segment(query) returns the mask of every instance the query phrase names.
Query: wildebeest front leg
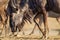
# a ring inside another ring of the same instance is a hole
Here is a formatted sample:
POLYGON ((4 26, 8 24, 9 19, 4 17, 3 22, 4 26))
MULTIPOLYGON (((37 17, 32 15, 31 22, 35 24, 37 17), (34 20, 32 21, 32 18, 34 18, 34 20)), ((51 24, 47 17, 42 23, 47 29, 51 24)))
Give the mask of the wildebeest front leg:
POLYGON ((36 15, 33 20, 39 29, 42 33, 44 36, 44 34, 43 30, 39 27, 39 25, 36 21, 35 19, 37 15, 36 15))
POLYGON ((47 39, 47 35, 46 35, 49 31, 48 27, 47 16, 48 18, 47 14, 48 14, 45 8, 46 2, 46 0, 45 1, 45 5, 43 1, 41 4, 41 8, 43 13, 43 17, 44 25, 44 35, 43 35, 45 39, 47 39))
POLYGON ((42 15, 38 14, 36 15, 35 15, 33 19, 35 20, 35 19, 39 18, 38 24, 37 21, 34 26, 33 30, 32 31, 29 35, 33 34, 34 31, 37 25, 36 24, 37 23, 39 26, 40 27, 42 22, 41 18, 42 19, 42 15), (40 15, 41 17, 39 17, 40 15))
MULTIPOLYGON (((33 30, 32 31, 29 35, 33 34, 34 31, 37 25, 35 23, 33 30)), ((39 26, 40 28, 41 23, 40 25, 40 20, 39 23, 37 23, 39 26)))

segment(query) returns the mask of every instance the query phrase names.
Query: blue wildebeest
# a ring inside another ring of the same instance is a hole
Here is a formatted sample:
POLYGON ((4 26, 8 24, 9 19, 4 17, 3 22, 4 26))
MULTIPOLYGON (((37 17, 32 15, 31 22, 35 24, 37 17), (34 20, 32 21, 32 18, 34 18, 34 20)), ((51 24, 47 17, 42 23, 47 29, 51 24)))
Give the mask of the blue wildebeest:
MULTIPOLYGON (((42 33, 45 39, 46 37, 46 32, 48 32, 47 28, 48 29, 47 17, 47 13, 45 8, 46 0, 9 0, 8 6, 7 9, 7 13, 11 14, 10 15, 10 23, 11 27, 13 27, 12 31, 13 29, 14 31, 13 32, 17 31, 16 30, 16 27, 20 30, 21 30, 21 28, 19 29, 18 26, 19 25, 20 27, 21 23, 22 21, 23 23, 23 17, 24 19, 25 15, 29 14, 29 12, 28 10, 31 9, 33 14, 34 16, 35 15, 34 18, 33 19, 33 20, 37 25, 39 29, 42 33), (40 14, 44 15, 43 16, 44 27, 44 31, 39 27, 39 23, 38 25, 35 19, 36 17, 37 16, 38 16, 38 14, 40 14), (37 15, 36 16, 35 13, 36 14, 37 13, 37 15), (40 13, 40 12, 41 12, 42 13, 40 13)), ((31 15, 27 15, 29 16, 31 15)))

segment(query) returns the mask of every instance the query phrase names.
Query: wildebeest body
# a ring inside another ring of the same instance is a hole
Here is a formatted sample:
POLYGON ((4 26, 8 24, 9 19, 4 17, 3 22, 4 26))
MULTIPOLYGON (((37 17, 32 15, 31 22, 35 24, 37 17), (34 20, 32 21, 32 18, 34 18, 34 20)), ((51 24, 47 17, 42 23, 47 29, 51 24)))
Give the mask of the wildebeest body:
MULTIPOLYGON (((27 1, 27 0, 20 0, 20 3, 17 2, 17 5, 16 6, 14 4, 13 5, 11 3, 7 5, 9 6, 9 9, 11 12, 10 12, 10 18, 12 18, 12 21, 11 22, 14 22, 14 20, 16 21, 15 19, 19 16, 17 14, 19 14, 20 13, 21 15, 24 15, 21 17, 22 18, 22 20, 20 21, 20 23, 17 23, 17 24, 21 24, 21 21, 22 21, 24 16, 25 16, 25 12, 27 12, 29 14, 29 11, 28 11, 30 9, 32 10, 33 15, 35 15, 37 13, 37 14, 42 14, 43 15, 44 27, 45 29, 44 30, 45 30, 43 33, 42 29, 39 26, 35 21, 36 21, 35 18, 36 16, 34 18, 33 21, 36 23, 40 31, 40 29, 43 35, 45 36, 47 36, 45 35, 46 34, 46 27, 48 27, 48 25, 47 25, 47 12, 46 13, 45 4, 46 4, 46 0, 29 0, 27 1), (13 20, 13 16, 14 16, 13 13, 15 12, 15 13, 18 13, 16 14, 18 16, 14 18, 14 20, 13 20), (16 11, 14 9, 18 9, 16 11), (40 10, 42 13, 40 13, 40 10), (10 8, 12 8, 10 9, 10 8), (13 6, 14 5, 14 6, 13 6), (16 8, 15 7, 16 7, 16 8), (18 12, 17 12, 18 11, 18 12)), ((10 2, 12 1, 13 2, 12 0, 10 2)), ((19 19, 18 19, 19 22, 19 19)), ((10 23, 13 24, 13 23, 10 23)), ((16 25, 16 26, 18 26, 16 25)), ((16 27, 15 28, 16 29, 16 27)), ((33 17, 33 16, 32 17, 33 17)))

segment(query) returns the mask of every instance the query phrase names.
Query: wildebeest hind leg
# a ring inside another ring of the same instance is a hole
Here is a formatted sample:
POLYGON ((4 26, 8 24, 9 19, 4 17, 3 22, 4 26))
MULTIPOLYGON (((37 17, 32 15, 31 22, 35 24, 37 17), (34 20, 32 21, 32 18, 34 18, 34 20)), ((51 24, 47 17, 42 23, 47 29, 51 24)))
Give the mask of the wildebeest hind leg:
POLYGON ((60 17, 59 17, 57 18, 56 18, 59 24, 60 24, 60 17))

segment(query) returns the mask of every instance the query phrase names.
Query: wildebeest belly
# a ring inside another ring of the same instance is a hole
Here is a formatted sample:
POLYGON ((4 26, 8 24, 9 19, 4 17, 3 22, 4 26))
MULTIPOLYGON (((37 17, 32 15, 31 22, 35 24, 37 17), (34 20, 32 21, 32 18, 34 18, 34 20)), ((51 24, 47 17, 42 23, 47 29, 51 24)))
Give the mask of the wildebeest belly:
POLYGON ((48 8, 48 9, 53 11, 57 13, 60 13, 60 0, 47 0, 48 8))

